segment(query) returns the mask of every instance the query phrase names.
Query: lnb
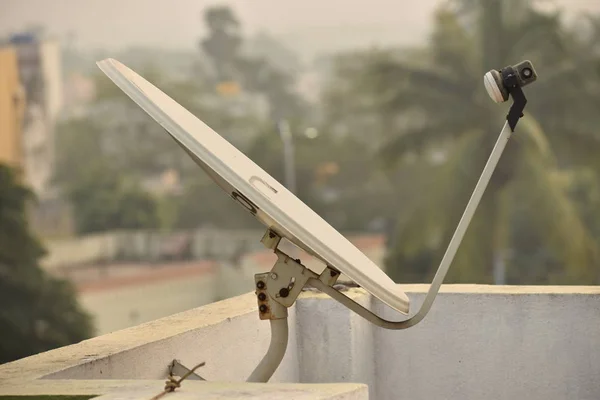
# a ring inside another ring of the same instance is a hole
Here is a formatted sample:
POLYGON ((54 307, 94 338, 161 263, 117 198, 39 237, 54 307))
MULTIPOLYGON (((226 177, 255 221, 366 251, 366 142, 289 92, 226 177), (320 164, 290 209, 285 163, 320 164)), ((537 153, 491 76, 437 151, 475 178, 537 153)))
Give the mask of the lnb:
POLYGON ((484 79, 485 87, 490 98, 497 103, 508 101, 510 89, 516 87, 523 87, 537 80, 537 74, 532 64, 528 59, 515 65, 506 67, 499 70, 491 70, 485 74, 484 79))

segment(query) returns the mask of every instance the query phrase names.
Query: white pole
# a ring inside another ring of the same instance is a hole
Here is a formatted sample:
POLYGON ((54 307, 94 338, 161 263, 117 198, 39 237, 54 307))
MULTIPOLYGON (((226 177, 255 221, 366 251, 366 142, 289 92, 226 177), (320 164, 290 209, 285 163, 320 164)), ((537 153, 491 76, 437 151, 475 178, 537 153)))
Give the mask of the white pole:
POLYGON ((289 124, 287 120, 282 120, 279 124, 279 131, 281 139, 283 143, 284 166, 285 180, 285 184, 290 192, 295 193, 296 191, 295 162, 295 152, 293 138, 289 124))
POLYGON ((461 243, 468 227, 496 167, 508 141, 512 132, 507 120, 504 125, 500 134, 474 190, 444 255, 432 283, 429 291, 419 311, 414 317, 407 321, 412 321, 411 325, 416 324, 425 317, 432 305, 442 283, 461 243))
POLYGON ((326 293, 352 310, 376 325, 388 329, 399 330, 411 327, 422 321, 431 308, 461 242, 488 184, 509 139, 512 133, 508 122, 506 122, 489 157, 487 162, 452 238, 444 255, 427 294, 418 312, 412 317, 403 321, 391 321, 385 320, 374 314, 353 300, 318 279, 310 279, 308 284, 326 293))
POLYGON ((271 330, 271 338, 270 345, 267 352, 261 361, 251 374, 247 380, 247 382, 267 382, 269 380, 280 364, 285 354, 288 342, 288 321, 286 318, 270 320, 271 330))

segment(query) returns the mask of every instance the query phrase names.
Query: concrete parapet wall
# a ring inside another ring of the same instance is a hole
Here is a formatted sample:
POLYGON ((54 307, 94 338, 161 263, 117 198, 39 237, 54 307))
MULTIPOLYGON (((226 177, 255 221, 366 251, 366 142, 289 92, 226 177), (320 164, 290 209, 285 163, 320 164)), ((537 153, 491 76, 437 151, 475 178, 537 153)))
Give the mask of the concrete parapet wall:
MULTIPOLYGON (((516 399, 599 399, 600 392, 600 287, 497 287, 473 285, 445 285, 431 312, 422 323, 405 331, 387 331, 373 326, 323 294, 305 291, 290 312, 290 338, 288 351, 281 366, 272 379, 272 383, 360 383, 368 385, 370 399, 516 399)), ((269 340, 269 323, 258 319, 254 294, 247 294, 206 306, 0 366, 0 393, 29 393, 40 389, 41 381, 52 387, 59 382, 73 382, 74 387, 96 381, 101 386, 108 380, 160 380, 165 378, 169 362, 174 358, 189 366, 202 361, 208 362, 199 373, 212 382, 239 382, 244 381, 267 349, 269 340)), ((402 318, 358 288, 345 292, 357 301, 389 319, 402 318)), ((415 313, 427 289, 425 285, 403 286, 410 295, 415 313)), ((352 387, 348 398, 366 398, 366 393, 352 387)))

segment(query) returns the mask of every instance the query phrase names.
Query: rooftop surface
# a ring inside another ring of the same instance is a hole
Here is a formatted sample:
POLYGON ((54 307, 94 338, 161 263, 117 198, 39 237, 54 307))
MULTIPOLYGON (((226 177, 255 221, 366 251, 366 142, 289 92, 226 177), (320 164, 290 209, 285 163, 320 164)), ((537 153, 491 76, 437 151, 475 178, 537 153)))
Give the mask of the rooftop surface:
MULTIPOLYGON (((51 394, 106 395, 112 398, 150 398, 162 390, 170 362, 176 359, 188 367, 206 361, 199 372, 208 382, 184 382, 176 397, 197 396, 204 398, 258 398, 268 390, 268 398, 285 398, 410 399, 450 398, 475 399, 490 397, 497 399, 525 398, 532 399, 565 398, 600 399, 600 312, 600 287, 588 287, 445 285, 426 319, 415 327, 402 331, 388 331, 375 327, 325 295, 311 291, 304 292, 290 311, 290 335, 286 356, 269 384, 243 384, 266 350, 269 342, 269 324, 259 320, 255 296, 251 293, 198 308, 0 366, 0 395, 32 395, 51 394)), ((398 315, 360 289, 352 288, 344 294, 388 319, 400 319, 398 315)), ((403 285, 402 289, 409 293, 415 313, 428 285, 403 285)))

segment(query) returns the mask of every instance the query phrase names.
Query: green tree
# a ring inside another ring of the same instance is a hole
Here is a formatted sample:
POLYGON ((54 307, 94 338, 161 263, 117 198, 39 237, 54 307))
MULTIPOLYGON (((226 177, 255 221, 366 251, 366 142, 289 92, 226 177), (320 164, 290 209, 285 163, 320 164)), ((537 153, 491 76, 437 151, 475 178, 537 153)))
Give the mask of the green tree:
POLYGON ((206 24, 209 30, 209 35, 200 42, 200 47, 211 59, 218 81, 222 82, 231 80, 236 78, 236 63, 242 43, 242 39, 240 31, 240 24, 232 9, 226 6, 215 6, 206 9, 203 16, 206 24))
POLYGON ((159 228, 159 210, 157 200, 141 188, 135 178, 130 177, 106 164, 98 168, 88 168, 81 175, 81 179, 73 182, 65 188, 66 195, 72 204, 77 233, 82 234, 112 230, 141 229, 154 229, 159 228))
POLYGON ((284 70, 298 72, 303 68, 303 63, 296 53, 277 40, 277 38, 265 31, 259 31, 254 36, 247 38, 245 45, 248 53, 260 58, 264 58, 278 70, 284 70))
MULTIPOLYGON (((337 229, 347 231, 381 231, 386 229, 387 221, 396 216, 398 204, 404 202, 410 194, 397 192, 396 188, 416 171, 408 169, 390 176, 373 167, 374 160, 373 153, 365 149, 364 142, 354 137, 338 137, 325 128, 316 131, 312 128, 305 128, 299 123, 291 126, 295 151, 296 195, 304 202, 337 229)), ((278 181, 284 183, 284 164, 283 145, 273 125, 266 127, 247 150, 247 155, 278 181)))
POLYGON ((255 219, 235 201, 228 198, 227 194, 199 168, 195 177, 187 179, 183 182, 183 189, 181 194, 168 197, 165 202, 175 209, 172 227, 182 229, 195 229, 201 227, 217 227, 221 229, 235 229, 257 227, 255 219))
MULTIPOLYGON (((90 108, 90 112, 85 118, 69 120, 59 131, 60 135, 64 130, 70 141, 80 146, 84 140, 94 143, 96 158, 110 159, 112 165, 133 173, 141 178, 152 176, 174 167, 180 174, 194 167, 193 162, 186 157, 182 157, 181 150, 164 131, 165 130, 102 73, 94 77, 97 96, 90 108)), ((193 113, 209 117, 207 123, 227 124, 221 114, 201 103, 200 95, 204 90, 203 83, 199 80, 185 79, 181 81, 168 80, 161 71, 149 65, 139 71, 142 76, 193 113)), ((73 148, 63 154, 66 161, 75 157, 73 148)), ((87 160, 92 154, 88 154, 87 160)))
MULTIPOLYGON (((274 121, 285 119, 298 118, 306 112, 304 102, 295 92, 294 88, 295 78, 292 74, 277 67, 264 56, 248 54, 244 50, 245 43, 240 31, 241 24, 231 8, 224 6, 214 6, 206 9, 203 15, 208 31, 207 37, 201 40, 201 48, 209 57, 215 70, 216 83, 233 82, 247 92, 263 94, 267 98, 270 108, 270 118, 274 121)), ((276 47, 276 41, 271 38, 265 41, 266 36, 264 34, 258 37, 272 48, 276 47)), ((292 52, 284 57, 288 60, 294 56, 292 52)), ((277 54, 282 54, 282 49, 276 49, 277 54)))
POLYGON ((107 143, 105 133, 97 121, 86 119, 73 119, 60 126, 58 130, 57 148, 58 152, 55 180, 72 206, 77 234, 81 234, 119 229, 157 228, 159 224, 159 212, 157 200, 141 188, 140 183, 141 176, 140 168, 151 168, 143 163, 144 159, 138 159, 134 156, 127 157, 119 143, 107 143))
MULTIPOLYGON (((198 194, 188 182, 203 178, 203 173, 159 125, 132 101, 105 76, 99 75, 95 76, 97 97, 84 118, 75 117, 61 123, 57 128, 57 160, 55 181, 72 204, 78 233, 87 233, 113 229, 154 228, 158 227, 179 228, 198 226, 210 221, 191 218, 187 210, 203 196, 192 198, 198 194), (158 198, 162 195, 152 196, 142 188, 142 183, 154 180, 167 170, 174 170, 184 183, 185 192, 181 195, 158 198), (191 206, 179 208, 173 206, 182 202, 191 206)), ((149 66, 140 70, 143 76, 233 142, 242 138, 235 137, 242 127, 245 134, 251 134, 252 126, 256 124, 251 116, 237 117, 221 109, 219 103, 206 98, 203 80, 169 81, 158 69, 149 66)), ((222 215, 213 213, 211 208, 210 216, 222 215)))
MULTIPOLYGON (((420 198, 404 210, 398 222, 396 238, 388 261, 388 268, 397 280, 423 279, 435 269, 459 219, 497 136, 506 109, 493 104, 487 97, 481 83, 483 72, 526 58, 532 59, 541 76, 562 64, 569 53, 562 45, 573 36, 566 34, 558 16, 539 13, 524 2, 515 2, 509 13, 506 0, 458 1, 469 6, 470 15, 448 6, 436 12, 435 27, 428 47, 401 54, 383 51, 371 53, 351 78, 346 95, 360 97, 362 102, 351 104, 366 115, 382 115, 380 126, 392 132, 377 138, 382 145, 381 158, 389 166, 397 165, 410 156, 417 156, 420 163, 428 164, 437 157, 444 161, 426 167, 431 177, 420 198), (409 265, 417 260, 428 262, 425 272, 421 263, 409 265)), ((545 107, 574 107, 563 98, 566 83, 552 86, 559 79, 569 79, 565 76, 541 79, 528 91, 531 101, 513 139, 509 143, 464 240, 448 278, 449 282, 506 282, 505 268, 509 251, 517 249, 514 232, 511 228, 516 206, 528 205, 527 211, 518 214, 561 267, 554 280, 563 283, 595 283, 596 244, 582 219, 559 174, 563 146, 571 146, 571 130, 558 119, 542 126, 534 117, 545 118, 545 107)), ((597 152, 600 146, 589 137, 590 132, 582 128, 578 132, 597 152)), ((595 83, 594 78, 577 75, 578 80, 595 83)), ((510 270, 507 276, 519 275, 510 270)), ((584 86, 580 81, 574 89, 584 86)), ((587 113, 588 121, 595 116, 587 113)))
MULTIPOLYGON (((511 225, 512 253, 509 257, 511 267, 507 272, 507 279, 508 283, 530 282, 538 284, 561 284, 564 280, 564 265, 550 246, 545 245, 544 236, 539 234, 538 224, 547 224, 549 221, 539 221, 535 224, 528 223, 530 219, 530 208, 537 206, 527 201, 514 205, 511 225)), ((600 239, 600 190, 597 180, 597 173, 589 168, 573 168, 556 175, 556 179, 563 184, 565 189, 576 204, 580 217, 586 224, 594 241, 598 243, 600 239)), ((517 190, 527 191, 528 187, 524 186, 517 190)), ((600 272, 596 272, 595 276, 600 278, 600 272)))
POLYGON ((49 276, 38 264, 45 251, 37 239, 32 235, 26 219, 26 205, 32 197, 32 193, 19 182, 15 171, 0 164, 0 298, 2 302, 0 309, 0 364, 58 347, 75 343, 90 337, 93 331, 90 318, 78 305, 73 287, 68 282, 49 276))

